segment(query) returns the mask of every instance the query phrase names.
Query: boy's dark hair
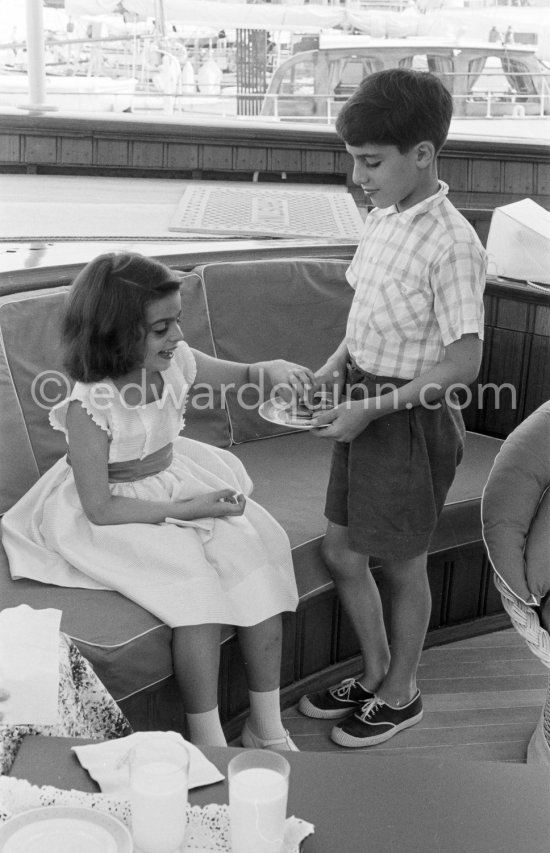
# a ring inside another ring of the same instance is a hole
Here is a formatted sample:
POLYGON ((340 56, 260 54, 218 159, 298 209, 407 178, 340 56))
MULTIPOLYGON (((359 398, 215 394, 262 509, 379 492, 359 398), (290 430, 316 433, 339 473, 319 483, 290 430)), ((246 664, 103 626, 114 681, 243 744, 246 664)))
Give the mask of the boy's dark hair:
POLYGON ((401 153, 405 153, 418 143, 427 140, 433 143, 437 153, 442 148, 447 136, 453 110, 452 96, 437 76, 430 73, 398 68, 394 68, 373 73, 364 79, 354 93, 344 104, 336 119, 336 130, 345 143, 357 147, 370 143, 380 145, 395 145, 401 153))
POLYGON ((72 379, 88 382, 124 376, 142 363, 144 352, 144 339, 146 331, 146 306, 179 289, 180 281, 175 273, 162 263, 135 253, 109 253, 98 256, 83 268, 73 282, 66 305, 62 322, 62 337, 65 348, 64 364, 72 379))

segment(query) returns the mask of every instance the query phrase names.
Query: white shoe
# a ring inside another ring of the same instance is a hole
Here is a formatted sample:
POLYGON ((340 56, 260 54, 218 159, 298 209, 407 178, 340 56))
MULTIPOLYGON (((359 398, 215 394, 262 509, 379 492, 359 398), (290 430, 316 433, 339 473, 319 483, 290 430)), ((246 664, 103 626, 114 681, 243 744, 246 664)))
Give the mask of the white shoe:
POLYGON ((247 719, 244 725, 241 735, 241 745, 246 748, 267 749, 275 751, 300 751, 290 737, 288 730, 285 729, 285 734, 282 738, 268 739, 262 739, 251 730, 247 719))

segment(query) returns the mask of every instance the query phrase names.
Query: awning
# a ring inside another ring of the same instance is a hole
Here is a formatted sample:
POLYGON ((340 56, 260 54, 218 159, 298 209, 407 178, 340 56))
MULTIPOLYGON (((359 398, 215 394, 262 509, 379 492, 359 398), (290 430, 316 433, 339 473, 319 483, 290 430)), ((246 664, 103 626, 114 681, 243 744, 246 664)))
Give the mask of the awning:
MULTIPOLYGON (((273 5, 268 3, 258 4, 216 2, 212 0, 203 0, 199 3, 194 0, 163 0, 164 19, 175 23, 180 22, 198 27, 210 27, 213 21, 219 21, 221 29, 259 29, 271 31, 317 32, 321 29, 330 28, 343 24, 346 18, 346 9, 308 5, 304 6, 273 5)), ((65 9, 72 16, 110 13, 122 7, 127 11, 146 18, 156 16, 158 4, 153 0, 85 0, 65 0, 65 9)))

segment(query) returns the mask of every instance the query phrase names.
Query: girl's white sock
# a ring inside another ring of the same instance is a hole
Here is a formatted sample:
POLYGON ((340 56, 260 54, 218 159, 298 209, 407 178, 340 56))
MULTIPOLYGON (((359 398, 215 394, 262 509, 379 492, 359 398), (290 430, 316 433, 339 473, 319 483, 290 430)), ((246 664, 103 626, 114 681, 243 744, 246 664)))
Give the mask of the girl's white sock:
POLYGON ((277 689, 271 691, 259 692, 249 690, 249 699, 250 709, 249 724, 254 734, 263 739, 271 739, 283 736, 285 731, 281 718, 280 703, 280 691, 278 687, 277 689))
POLYGON ((227 746, 227 744, 220 721, 218 705, 215 708, 209 711, 198 713, 187 713, 186 716, 189 729, 189 736, 191 743, 198 745, 217 746, 227 746))

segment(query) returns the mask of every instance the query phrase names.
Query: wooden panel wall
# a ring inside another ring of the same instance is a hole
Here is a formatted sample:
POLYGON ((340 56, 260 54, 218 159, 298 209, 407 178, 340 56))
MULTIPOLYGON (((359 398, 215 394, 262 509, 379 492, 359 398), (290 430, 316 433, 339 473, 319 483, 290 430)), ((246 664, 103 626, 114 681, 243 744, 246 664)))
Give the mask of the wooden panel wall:
POLYGON ((478 381, 472 388, 472 401, 463 411, 467 427, 472 430, 504 438, 527 416, 550 397, 550 293, 543 293, 526 285, 490 278, 487 287, 485 301, 486 316, 484 356, 478 381))
MULTIPOLYGON (((365 202, 363 195, 352 183, 350 158, 333 129, 329 127, 307 129, 283 124, 255 123, 248 125, 222 118, 208 125, 140 119, 127 115, 105 118, 90 115, 76 118, 50 115, 32 116, 11 114, 0 117, 0 171, 157 177, 195 179, 250 180, 255 176, 260 180, 346 184, 361 205, 365 202)), ((491 210, 497 205, 529 196, 550 210, 550 165, 547 146, 499 141, 473 142, 460 138, 447 141, 440 158, 440 175, 449 185, 452 199, 459 207, 482 211, 491 210)))

